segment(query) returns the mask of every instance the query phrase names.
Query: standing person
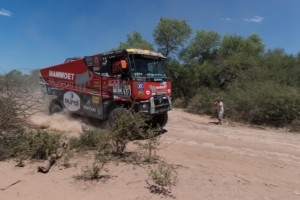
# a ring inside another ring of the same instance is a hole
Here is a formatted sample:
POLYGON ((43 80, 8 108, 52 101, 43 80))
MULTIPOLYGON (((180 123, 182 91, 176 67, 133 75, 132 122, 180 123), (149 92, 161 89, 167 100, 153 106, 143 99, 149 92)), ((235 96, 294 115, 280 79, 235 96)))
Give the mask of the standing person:
POLYGON ((217 112, 217 114, 218 124, 222 125, 222 121, 224 113, 224 107, 223 103, 220 99, 216 99, 214 104, 215 104, 217 112))

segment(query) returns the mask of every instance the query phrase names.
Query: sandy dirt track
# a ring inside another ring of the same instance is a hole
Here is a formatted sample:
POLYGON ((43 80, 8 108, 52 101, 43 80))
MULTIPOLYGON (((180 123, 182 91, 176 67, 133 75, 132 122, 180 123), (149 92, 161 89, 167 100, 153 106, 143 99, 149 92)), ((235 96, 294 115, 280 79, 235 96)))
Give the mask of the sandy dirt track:
MULTIPOLYGON (((236 199, 243 200, 252 199, 267 200, 300 199, 300 134, 295 134, 282 130, 262 128, 255 128, 228 122, 221 126, 210 123, 216 120, 207 117, 190 114, 178 109, 173 109, 169 115, 169 123, 165 128, 169 131, 162 136, 162 145, 167 146, 158 153, 169 163, 178 165, 179 179, 178 184, 172 189, 172 193, 178 200, 197 200, 201 199, 210 200, 236 199)), ((80 173, 85 166, 91 163, 92 158, 86 154, 75 158, 71 161, 73 165, 69 168, 65 168, 59 163, 52 167, 48 174, 37 173, 36 167, 40 163, 27 164, 24 168, 14 167, 16 163, 12 161, 0 162, 0 200, 34 200, 38 199, 49 200, 91 200, 102 199, 123 200, 166 199, 170 198, 150 193, 146 186, 147 173, 143 168, 125 164, 111 165, 109 174, 113 177, 104 182, 75 181, 73 176, 80 173), (11 183, 17 183, 6 189, 11 183)), ((75 120, 65 120, 66 116, 37 116, 32 120, 39 125, 48 125, 53 128, 62 129, 69 135, 78 135, 82 123, 75 120)))

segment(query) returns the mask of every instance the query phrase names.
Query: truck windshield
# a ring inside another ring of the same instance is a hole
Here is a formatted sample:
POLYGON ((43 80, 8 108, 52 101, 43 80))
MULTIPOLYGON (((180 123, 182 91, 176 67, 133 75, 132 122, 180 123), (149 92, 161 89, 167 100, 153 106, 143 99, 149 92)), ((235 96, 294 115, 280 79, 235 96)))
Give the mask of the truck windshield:
POLYGON ((166 75, 164 69, 164 60, 160 59, 161 58, 156 58, 140 55, 131 55, 129 56, 130 60, 130 63, 132 74, 135 77, 166 77, 166 75))

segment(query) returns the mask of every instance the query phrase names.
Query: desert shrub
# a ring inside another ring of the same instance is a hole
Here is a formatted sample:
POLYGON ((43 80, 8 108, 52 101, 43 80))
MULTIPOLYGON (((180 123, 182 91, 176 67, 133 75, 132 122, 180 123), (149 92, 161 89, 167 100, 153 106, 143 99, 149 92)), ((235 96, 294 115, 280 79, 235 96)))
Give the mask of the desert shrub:
POLYGON ((286 86, 277 84, 271 81, 265 81, 263 82, 255 82, 246 84, 242 86, 237 87, 237 86, 231 88, 225 98, 227 107, 227 113, 226 115, 235 120, 240 120, 256 124, 265 124, 275 126, 284 126, 289 124, 299 117, 300 113, 300 96, 297 90, 286 86))
POLYGON ((12 157, 13 156, 22 157, 26 158, 37 159, 48 159, 48 156, 54 153, 56 153, 57 150, 60 146, 60 141, 62 137, 62 133, 50 133, 44 130, 39 130, 35 131, 32 131, 24 133, 19 141, 19 142, 13 149, 12 157))
POLYGON ((15 129, 17 130, 6 132, 0 132, 0 160, 3 160, 14 156, 14 150, 16 147, 17 146, 21 144, 21 143, 24 139, 24 130, 22 129, 15 129))
POLYGON ((114 153, 118 154, 122 154, 126 148, 128 142, 132 141, 138 138, 144 137, 144 128, 146 125, 145 120, 139 113, 135 113, 134 111, 127 110, 123 110, 123 111, 119 113, 117 118, 115 119, 115 123, 113 123, 110 127, 108 131, 109 133, 109 138, 110 144, 112 147, 114 153))
POLYGON ((85 180, 83 181, 94 180, 99 181, 100 179, 104 180, 110 177, 111 176, 105 175, 103 175, 104 172, 108 172, 108 170, 106 167, 107 162, 98 163, 100 162, 94 162, 91 166, 87 166, 83 171, 82 169, 82 173, 74 176, 75 179, 78 180, 85 180))
POLYGON ((152 193, 155 193, 167 195, 171 192, 171 188, 177 184, 178 180, 178 173, 176 168, 174 165, 166 163, 162 161, 158 163, 149 167, 148 175, 149 175, 154 184, 150 184, 148 181, 149 188, 152 193))
MULTIPOLYGON (((28 152, 30 157, 34 159, 48 159, 48 156, 54 153, 56 153, 57 150, 60 146, 60 139, 62 138, 62 134, 60 133, 50 133, 46 131, 42 130, 38 130, 35 132, 30 132, 25 136, 27 143, 28 144, 25 143, 26 146, 24 148, 25 152, 28 152)), ((22 150, 22 148, 23 144, 20 144, 22 150)))
POLYGON ((107 130, 93 128, 83 127, 80 135, 78 139, 77 137, 70 138, 69 143, 71 149, 88 150, 101 150, 107 148, 109 143, 108 138, 109 140, 108 134, 109 134, 107 130))
POLYGON ((13 70, 5 75, 0 80, 0 133, 5 132, 9 132, 14 131, 28 125, 28 120, 30 116, 41 109, 40 99, 40 95, 35 92, 36 87, 32 87, 32 81, 34 80, 27 75, 23 75, 20 71, 13 70))
POLYGON ((291 132, 300 132, 300 120, 298 119, 297 119, 293 120, 293 121, 289 126, 291 132))
POLYGON ((156 130, 152 128, 147 128, 149 129, 145 130, 145 135, 147 139, 143 141, 139 141, 139 140, 134 143, 138 145, 138 152, 137 156, 138 156, 140 162, 147 163, 154 163, 158 161, 157 151, 161 149, 161 140, 160 142, 161 135, 157 135, 157 134, 156 130))
POLYGON ((9 130, 10 131, 14 129, 19 129, 22 125, 22 123, 24 120, 18 116, 18 114, 16 106, 16 102, 8 97, 4 97, 0 95, 0 132, 7 131, 9 130))
POLYGON ((174 99, 174 101, 172 102, 172 106, 179 108, 183 108, 186 107, 186 103, 183 98, 178 98, 174 99))
POLYGON ((300 117, 300 95, 298 89, 284 85, 279 84, 271 80, 257 81, 242 79, 243 80, 238 80, 232 83, 228 88, 221 90, 211 90, 204 88, 199 89, 197 93, 191 100, 187 107, 187 111, 199 114, 206 114, 213 115, 215 111, 213 104, 213 100, 217 97, 221 98, 224 104, 225 113, 225 117, 233 120, 238 121, 261 125, 269 125, 279 127, 285 126, 291 124, 292 122, 300 117))
POLYGON ((16 132, 15 131, 13 135, 7 134, 2 138, 4 142, 0 146, 0 160, 1 160, 13 157, 21 159, 48 159, 48 156, 56 152, 60 145, 60 141, 62 137, 62 133, 50 133, 43 130, 39 130, 26 132, 22 130, 23 131, 16 132))
POLYGON ((213 91, 208 88, 203 88, 205 87, 198 89, 197 94, 192 98, 188 104, 187 109, 187 111, 193 113, 197 114, 201 114, 214 115, 215 113, 214 101, 216 98, 220 98, 222 99, 223 94, 220 93, 220 91, 213 91))

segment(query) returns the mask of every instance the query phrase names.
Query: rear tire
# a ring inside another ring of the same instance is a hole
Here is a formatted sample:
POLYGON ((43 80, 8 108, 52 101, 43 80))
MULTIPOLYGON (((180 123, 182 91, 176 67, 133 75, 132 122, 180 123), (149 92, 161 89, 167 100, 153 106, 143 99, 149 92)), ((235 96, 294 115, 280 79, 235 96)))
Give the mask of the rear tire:
POLYGON ((62 112, 62 107, 56 103, 51 103, 49 106, 49 114, 51 115, 55 113, 62 112))

